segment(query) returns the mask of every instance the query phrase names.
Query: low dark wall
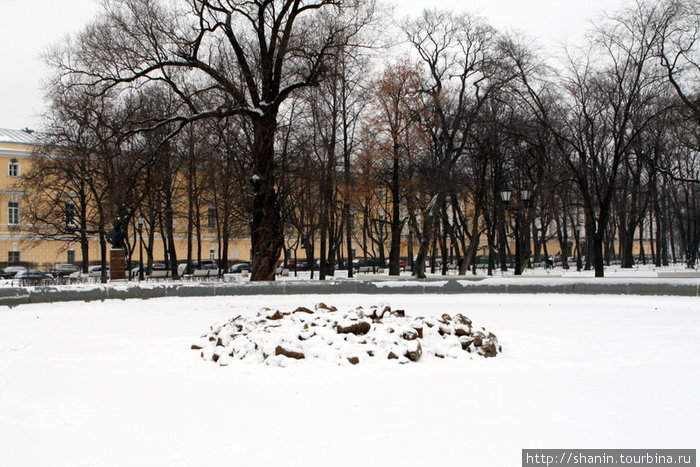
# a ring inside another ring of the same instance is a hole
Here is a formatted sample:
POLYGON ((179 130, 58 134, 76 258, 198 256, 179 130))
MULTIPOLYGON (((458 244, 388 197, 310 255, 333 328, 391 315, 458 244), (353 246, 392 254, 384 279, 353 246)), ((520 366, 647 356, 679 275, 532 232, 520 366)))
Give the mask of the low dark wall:
POLYGON ((186 284, 176 283, 150 284, 144 287, 137 285, 113 284, 81 288, 56 286, 34 287, 14 287, 0 288, 0 306, 14 306, 22 304, 76 301, 90 301, 114 299, 147 299, 165 297, 195 297, 273 295, 308 295, 368 294, 377 295, 416 294, 470 294, 481 293, 496 294, 500 293, 515 294, 579 294, 648 295, 700 297, 700 280, 670 281, 631 281, 609 283, 592 281, 580 282, 564 281, 560 284, 551 281, 541 285, 530 283, 519 284, 517 280, 496 283, 444 280, 440 281, 416 281, 388 283, 368 281, 288 282, 266 283, 208 283, 186 284))

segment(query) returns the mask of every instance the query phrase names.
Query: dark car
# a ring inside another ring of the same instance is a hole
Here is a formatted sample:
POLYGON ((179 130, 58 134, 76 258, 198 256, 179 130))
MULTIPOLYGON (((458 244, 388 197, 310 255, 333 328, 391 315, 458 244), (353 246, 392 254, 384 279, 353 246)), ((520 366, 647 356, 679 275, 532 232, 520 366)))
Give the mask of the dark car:
POLYGON ((252 269, 252 263, 250 262, 243 262, 232 265, 229 269, 229 273, 241 273, 244 271, 248 271, 249 273, 252 269))
POLYGON ((182 276, 186 274, 191 274, 192 271, 197 270, 211 270, 218 269, 217 262, 213 260, 202 260, 201 262, 194 259, 191 263, 190 271, 187 270, 187 263, 185 262, 178 264, 178 275, 182 276))
POLYGON ((76 272, 80 271, 80 267, 76 265, 70 264, 55 264, 53 269, 52 274, 57 277, 61 277, 72 274, 76 272))
POLYGON ((17 273, 28 270, 23 266, 8 266, 0 273, 0 277, 4 279, 10 279, 14 278, 17 273))
POLYGON ((287 269, 294 271, 308 271, 309 267, 307 262, 303 261, 297 261, 291 260, 287 262, 287 269))
POLYGON ((357 259, 352 262, 356 271, 357 271, 361 268, 372 268, 373 271, 379 268, 385 267, 379 259, 357 259))
POLYGON ((26 283, 40 283, 44 282, 53 281, 54 277, 50 274, 34 269, 30 269, 18 272, 14 277, 14 279, 19 280, 26 283))

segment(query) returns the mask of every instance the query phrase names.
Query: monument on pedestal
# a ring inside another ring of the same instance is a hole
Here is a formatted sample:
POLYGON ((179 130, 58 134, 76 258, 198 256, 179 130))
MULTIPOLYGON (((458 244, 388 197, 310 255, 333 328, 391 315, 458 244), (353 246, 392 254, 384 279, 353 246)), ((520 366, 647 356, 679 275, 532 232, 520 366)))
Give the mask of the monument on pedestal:
POLYGON ((110 251, 110 274, 112 280, 121 280, 126 279, 126 258, 124 241, 127 233, 122 228, 122 220, 118 218, 113 223, 113 228, 106 236, 107 241, 112 245, 112 249, 110 251))

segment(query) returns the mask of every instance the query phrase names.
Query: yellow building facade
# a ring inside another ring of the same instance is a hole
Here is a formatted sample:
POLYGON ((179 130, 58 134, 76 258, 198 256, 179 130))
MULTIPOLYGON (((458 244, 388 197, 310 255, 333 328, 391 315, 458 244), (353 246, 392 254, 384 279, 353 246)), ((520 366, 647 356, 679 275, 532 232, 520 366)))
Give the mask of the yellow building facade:
MULTIPOLYGON (((58 263, 82 264, 83 260, 80 245, 75 242, 34 238, 22 214, 23 202, 27 194, 19 185, 23 175, 29 172, 37 156, 33 153, 38 143, 34 133, 28 130, 16 130, 0 129, 0 268, 10 265, 20 264, 48 270, 58 263)), ((201 249, 201 259, 219 259, 219 245, 216 226, 208 222, 206 212, 202 216, 206 219, 202 227, 201 249)), ((231 238, 229 242, 229 252, 228 257, 229 261, 250 260, 250 241, 246 238, 231 238)), ((187 251, 186 222, 181 218, 176 218, 175 241, 178 263, 186 260, 187 251)), ((88 264, 100 264, 100 251, 99 240, 96 236, 90 239, 88 258, 88 264)), ((129 230, 129 242, 133 247, 132 260, 139 261, 139 241, 137 229, 134 224, 129 230)), ((160 235, 156 235, 153 247, 154 262, 162 262, 165 258, 164 247, 160 235)), ((194 248, 193 259, 197 259, 196 242, 194 248)), ((144 241, 147 241, 147 233, 143 232, 144 241)), ((143 257, 146 263, 146 254, 144 250, 143 257)))

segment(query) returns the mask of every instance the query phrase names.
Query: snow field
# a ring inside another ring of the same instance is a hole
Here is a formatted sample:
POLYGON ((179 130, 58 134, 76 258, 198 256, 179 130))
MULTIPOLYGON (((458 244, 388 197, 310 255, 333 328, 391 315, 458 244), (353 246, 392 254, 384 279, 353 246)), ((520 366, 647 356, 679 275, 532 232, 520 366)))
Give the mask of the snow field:
POLYGON ((389 297, 367 296, 230 297, 33 305, 0 310, 0 464, 4 466, 102 466, 299 465, 428 466, 432 465, 519 466, 521 448, 696 448, 700 434, 700 302, 697 298, 540 295, 414 296, 398 295, 389 297), (380 299, 411 317, 461 313, 497 336, 504 352, 493 359, 422 359, 407 366, 381 360, 369 365, 332 366, 320 363, 286 368, 240 364, 224 367, 205 361, 189 347, 215 323, 227 321, 239 315, 254 316, 263 307, 287 309, 324 302, 342 309, 375 305, 380 299))

